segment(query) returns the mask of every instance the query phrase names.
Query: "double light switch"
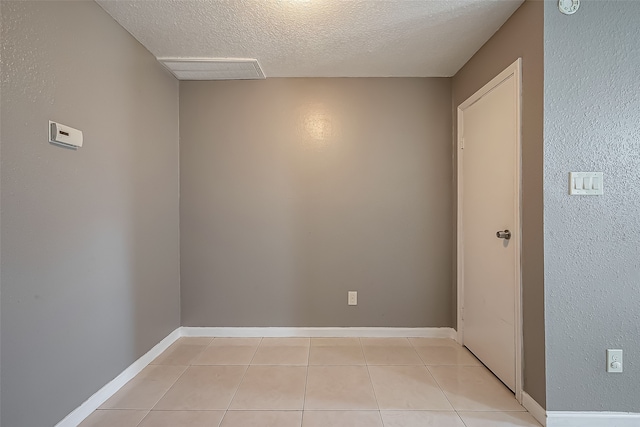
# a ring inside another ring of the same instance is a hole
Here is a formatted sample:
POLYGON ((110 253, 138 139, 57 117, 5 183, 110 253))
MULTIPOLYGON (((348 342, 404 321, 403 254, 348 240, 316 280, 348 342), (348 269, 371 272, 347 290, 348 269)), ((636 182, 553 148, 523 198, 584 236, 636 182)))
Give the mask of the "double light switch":
POLYGON ((603 195, 603 172, 570 172, 569 195, 603 195))

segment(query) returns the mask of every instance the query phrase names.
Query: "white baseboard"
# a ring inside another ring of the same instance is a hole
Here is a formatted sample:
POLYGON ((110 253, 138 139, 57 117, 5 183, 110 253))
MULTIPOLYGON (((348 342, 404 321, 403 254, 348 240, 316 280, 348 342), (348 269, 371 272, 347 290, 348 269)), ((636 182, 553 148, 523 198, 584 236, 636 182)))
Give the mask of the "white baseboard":
POLYGON ((546 412, 544 408, 535 400, 527 393, 523 391, 522 394, 522 405, 543 427, 547 425, 546 422, 546 412))
POLYGON ((579 412, 557 411, 548 411, 546 427, 636 427, 640 426, 640 413, 599 412, 579 412))
POLYGON ((182 327, 182 336, 191 337, 418 337, 455 339, 456 333, 454 329, 445 327, 441 328, 395 328, 373 327, 182 327))
POLYGON ((139 373, 152 361, 181 336, 181 327, 171 333, 159 343, 128 367, 114 379, 108 383, 58 423, 54 427, 76 427, 94 411, 114 394, 129 381, 139 373))

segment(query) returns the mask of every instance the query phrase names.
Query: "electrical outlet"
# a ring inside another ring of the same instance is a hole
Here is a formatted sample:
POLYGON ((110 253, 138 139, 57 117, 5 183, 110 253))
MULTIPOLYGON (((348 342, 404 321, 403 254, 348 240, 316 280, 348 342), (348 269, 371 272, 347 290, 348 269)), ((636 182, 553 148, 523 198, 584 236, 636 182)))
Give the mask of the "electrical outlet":
POLYGON ((619 373, 623 372, 623 349, 607 349, 607 372, 612 373, 619 373))
POLYGON ((348 291, 348 305, 357 305, 357 291, 348 291))

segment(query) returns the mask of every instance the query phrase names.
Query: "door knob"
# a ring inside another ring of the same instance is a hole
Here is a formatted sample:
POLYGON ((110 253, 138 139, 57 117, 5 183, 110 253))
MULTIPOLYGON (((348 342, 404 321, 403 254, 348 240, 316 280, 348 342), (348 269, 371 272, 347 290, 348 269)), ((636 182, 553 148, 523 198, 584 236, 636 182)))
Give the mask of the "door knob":
POLYGON ((496 237, 499 238, 508 240, 511 239, 511 232, 507 229, 503 230, 505 231, 500 231, 496 232, 496 237))

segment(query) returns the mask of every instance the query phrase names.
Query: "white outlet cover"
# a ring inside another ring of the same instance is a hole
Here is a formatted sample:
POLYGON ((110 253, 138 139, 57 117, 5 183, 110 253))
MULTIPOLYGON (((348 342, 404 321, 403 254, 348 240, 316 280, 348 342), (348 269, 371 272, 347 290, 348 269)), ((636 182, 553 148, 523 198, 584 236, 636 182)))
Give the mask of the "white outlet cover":
POLYGON ((607 372, 612 373, 619 373, 623 372, 623 349, 607 349, 607 372))
POLYGON ((357 291, 348 291, 348 305, 357 305, 357 291))

